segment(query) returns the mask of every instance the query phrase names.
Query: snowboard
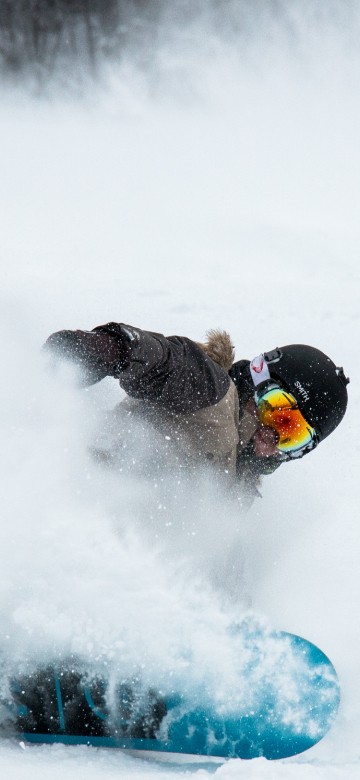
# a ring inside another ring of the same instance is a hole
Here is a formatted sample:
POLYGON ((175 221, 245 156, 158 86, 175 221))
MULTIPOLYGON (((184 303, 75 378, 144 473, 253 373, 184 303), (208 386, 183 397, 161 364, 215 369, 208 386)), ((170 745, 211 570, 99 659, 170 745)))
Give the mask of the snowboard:
POLYGON ((181 690, 174 691, 146 685, 140 679, 91 673, 85 669, 83 661, 72 658, 56 667, 52 665, 41 667, 11 682, 11 703, 17 733, 23 741, 31 743, 58 743, 184 754, 250 759, 262 756, 268 759, 279 759, 303 752, 321 740, 331 727, 339 707, 340 691, 336 671, 328 658, 317 646, 298 636, 284 632, 247 631, 242 630, 242 657, 239 677, 241 684, 223 701, 202 685, 195 692, 185 679, 181 690))

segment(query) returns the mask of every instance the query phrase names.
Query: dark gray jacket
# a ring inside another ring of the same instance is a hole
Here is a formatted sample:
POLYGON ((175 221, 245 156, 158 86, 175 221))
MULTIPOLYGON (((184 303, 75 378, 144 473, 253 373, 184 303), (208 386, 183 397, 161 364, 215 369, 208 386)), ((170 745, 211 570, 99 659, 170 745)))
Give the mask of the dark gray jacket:
POLYGON ((81 369, 83 384, 91 384, 107 376, 117 377, 128 398, 123 405, 148 419, 165 442, 172 442, 187 461, 210 462, 231 481, 240 481, 244 489, 256 494, 259 474, 273 470, 278 464, 273 459, 255 458, 251 441, 258 424, 254 416, 247 412, 245 406, 252 393, 246 374, 248 361, 243 361, 243 380, 241 371, 237 373, 236 386, 229 374, 234 352, 227 333, 212 331, 206 344, 199 344, 185 337, 175 336, 168 337, 120 323, 109 323, 89 331, 61 331, 50 336, 45 347, 76 362, 81 369))

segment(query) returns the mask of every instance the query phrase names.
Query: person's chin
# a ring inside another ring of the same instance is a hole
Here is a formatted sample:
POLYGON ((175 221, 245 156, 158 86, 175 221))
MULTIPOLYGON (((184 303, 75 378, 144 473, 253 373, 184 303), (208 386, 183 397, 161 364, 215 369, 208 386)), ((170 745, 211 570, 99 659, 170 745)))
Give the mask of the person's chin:
POLYGON ((278 450, 277 450, 276 446, 270 446, 262 441, 258 440, 254 436, 253 442, 253 446, 256 457, 262 458, 266 458, 271 457, 277 454, 278 450))

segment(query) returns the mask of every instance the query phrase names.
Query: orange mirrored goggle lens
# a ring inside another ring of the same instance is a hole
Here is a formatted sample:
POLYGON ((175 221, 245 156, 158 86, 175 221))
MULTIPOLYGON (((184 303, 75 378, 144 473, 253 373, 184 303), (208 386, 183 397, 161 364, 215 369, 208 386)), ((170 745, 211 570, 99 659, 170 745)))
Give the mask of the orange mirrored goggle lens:
POLYGON ((262 425, 273 428, 279 434, 279 441, 277 445, 278 450, 285 453, 297 451, 302 449, 310 444, 315 440, 316 432, 307 422, 298 408, 296 399, 289 393, 279 387, 274 387, 269 389, 263 394, 259 396, 255 393, 255 399, 259 419, 262 425))

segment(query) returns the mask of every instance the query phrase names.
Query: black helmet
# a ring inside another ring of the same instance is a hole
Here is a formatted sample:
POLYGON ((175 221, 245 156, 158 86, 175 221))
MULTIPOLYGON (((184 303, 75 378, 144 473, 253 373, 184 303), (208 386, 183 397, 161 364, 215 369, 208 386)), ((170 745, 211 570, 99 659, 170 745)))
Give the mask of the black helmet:
POLYGON ((341 421, 345 413, 347 405, 347 391, 346 386, 350 380, 345 377, 343 368, 337 368, 330 358, 316 348, 300 344, 293 344, 278 348, 264 355, 271 379, 277 381, 295 396, 300 410, 305 418, 316 431, 318 441, 322 441, 336 428, 341 421))

